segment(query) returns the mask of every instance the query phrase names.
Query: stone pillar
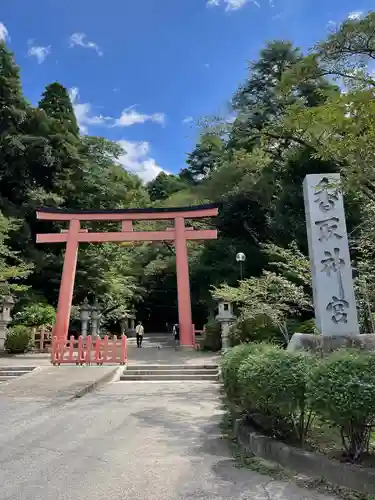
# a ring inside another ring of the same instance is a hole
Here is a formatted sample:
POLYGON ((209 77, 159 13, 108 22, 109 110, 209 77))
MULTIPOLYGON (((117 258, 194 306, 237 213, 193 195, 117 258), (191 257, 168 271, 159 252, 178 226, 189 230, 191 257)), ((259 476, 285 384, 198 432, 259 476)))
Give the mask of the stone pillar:
POLYGON ((87 297, 85 299, 80 309, 81 329, 81 334, 84 338, 85 337, 87 336, 88 328, 88 322, 90 318, 90 308, 87 297))
POLYGON ((7 335, 7 327, 11 320, 11 311, 14 305, 14 300, 12 296, 7 296, 9 297, 4 297, 0 299, 0 351, 3 351, 4 349, 5 340, 7 335))
POLYGON ((128 321, 127 319, 128 325, 128 337, 134 337, 135 333, 135 316, 132 314, 128 316, 128 321))
POLYGON ((229 334, 230 328, 233 324, 236 318, 233 313, 233 308, 232 303, 228 302, 220 302, 218 308, 218 314, 215 319, 220 323, 221 327, 222 349, 223 350, 227 349, 230 345, 229 340, 229 334))
POLYGON ((100 318, 99 309, 97 301, 96 300, 93 306, 92 305, 91 314, 91 333, 92 337, 96 337, 99 333, 100 323, 100 318))
POLYGON ((119 320, 119 322, 121 330, 121 334, 122 336, 125 335, 128 328, 127 327, 127 323, 128 323, 127 319, 127 315, 122 315, 119 320))
POLYGON ((359 334, 359 329, 348 240, 342 194, 339 174, 314 174, 306 176, 303 184, 309 252, 312 271, 312 279, 316 326, 321 335, 327 337, 348 336, 353 337, 359 334))

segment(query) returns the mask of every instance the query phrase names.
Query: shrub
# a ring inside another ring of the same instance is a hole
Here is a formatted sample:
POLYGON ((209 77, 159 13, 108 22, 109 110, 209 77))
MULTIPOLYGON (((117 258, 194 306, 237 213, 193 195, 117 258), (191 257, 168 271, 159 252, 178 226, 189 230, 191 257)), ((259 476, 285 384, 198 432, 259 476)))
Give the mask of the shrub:
POLYGON ((334 353, 320 361, 313 369, 307 385, 307 395, 310 406, 318 415, 340 429, 345 456, 353 461, 358 460, 368 445, 371 429, 375 421, 375 354, 356 351, 341 350, 334 353))
POLYGON ((5 342, 5 349, 12 354, 23 353, 28 350, 31 339, 31 333, 29 328, 23 325, 15 325, 9 329, 5 342))
POLYGON ((221 334, 221 328, 219 323, 215 319, 210 319, 205 326, 205 332, 203 336, 202 340, 200 344, 204 350, 209 350, 215 352, 219 351, 222 347, 221 334))
POLYGON ((264 315, 260 315, 255 318, 243 319, 245 318, 239 318, 230 330, 229 338, 232 346, 235 346, 241 343, 250 342, 267 342, 280 340, 280 336, 279 329, 273 325, 270 319, 264 315))
POLYGON ((240 398, 238 383, 238 371, 241 365, 242 361, 250 355, 260 351, 265 348, 265 345, 259 344, 243 343, 229 349, 223 354, 221 362, 221 372, 224 388, 229 399, 238 404, 240 398))
POLYGON ((34 327, 50 325, 54 324, 55 320, 55 309, 51 305, 41 302, 30 304, 23 308, 20 312, 16 314, 14 318, 16 322, 20 324, 34 327))
POLYGON ((291 336, 295 333, 301 333, 318 334, 315 323, 315 320, 313 319, 302 321, 296 318, 293 318, 289 320, 288 319, 287 326, 291 336))
POLYGON ((257 352, 247 357, 242 363, 238 372, 238 381, 241 398, 241 404, 253 422, 262 427, 264 431, 280 438, 303 443, 311 418, 311 414, 306 408, 306 400, 305 395, 307 378, 311 359, 302 354, 289 352, 279 348, 273 347, 261 352, 257 352))

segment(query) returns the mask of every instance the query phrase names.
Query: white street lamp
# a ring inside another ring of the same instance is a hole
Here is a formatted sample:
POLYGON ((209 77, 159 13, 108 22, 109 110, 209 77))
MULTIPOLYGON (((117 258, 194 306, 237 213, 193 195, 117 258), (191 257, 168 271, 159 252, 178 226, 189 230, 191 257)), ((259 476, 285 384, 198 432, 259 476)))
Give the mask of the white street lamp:
POLYGON ((244 279, 243 278, 243 264, 246 259, 246 255, 244 253, 240 252, 236 254, 236 261, 239 262, 240 268, 240 280, 244 279))

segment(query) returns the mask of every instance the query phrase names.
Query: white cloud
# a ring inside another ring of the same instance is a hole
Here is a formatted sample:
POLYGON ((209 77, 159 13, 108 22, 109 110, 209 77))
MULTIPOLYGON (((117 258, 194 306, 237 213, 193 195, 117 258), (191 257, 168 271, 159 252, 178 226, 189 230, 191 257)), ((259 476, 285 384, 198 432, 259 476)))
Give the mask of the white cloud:
POLYGON ((33 45, 34 41, 33 40, 29 40, 29 46, 28 55, 31 57, 36 57, 38 64, 42 64, 46 58, 51 52, 51 46, 45 46, 33 45))
POLYGON ((4 24, 0 22, 0 41, 7 41, 5 40, 10 39, 8 30, 4 24))
POLYGON ((193 118, 194 117, 188 116, 183 119, 183 124, 188 124, 193 122, 194 121, 193 118))
POLYGON ((102 115, 97 115, 93 114, 92 109, 92 105, 89 103, 79 103, 79 89, 75 87, 69 90, 69 94, 71 99, 76 117, 80 130, 84 134, 88 134, 88 125, 101 125, 113 119, 102 115))
POLYGON ((135 124, 146 123, 144 122, 149 121, 163 125, 165 122, 165 113, 154 113, 150 115, 141 113, 135 110, 135 106, 131 106, 131 107, 124 109, 118 119, 116 119, 114 126, 122 127, 126 127, 131 126, 135 124))
POLYGON ((165 115, 162 113, 155 113, 151 115, 138 113, 134 108, 134 106, 126 109, 122 112, 120 117, 116 119, 114 117, 94 114, 91 103, 81 103, 79 97, 79 88, 70 88, 69 93, 80 130, 84 134, 88 134, 88 127, 91 125, 104 125, 114 127, 126 127, 145 122, 150 121, 161 124, 165 124, 165 115))
POLYGON ((70 37, 70 46, 71 48, 79 46, 80 47, 91 49, 95 50, 100 57, 101 55, 102 57, 103 53, 95 42, 87 40, 87 35, 83 33, 73 33, 70 37))
MULTIPOLYGON (((217 7, 221 5, 222 4, 226 4, 226 8, 225 9, 226 11, 237 10, 245 6, 246 4, 251 3, 259 8, 260 8, 260 3, 256 0, 208 0, 207 2, 207 6, 210 7, 217 7)), ((271 7, 273 4, 273 0, 269 0, 271 7)))
POLYGON ((121 140, 117 142, 124 149, 124 154, 119 159, 119 163, 128 171, 138 175, 142 180, 145 183, 149 182, 155 178, 159 173, 164 172, 168 173, 159 166, 154 158, 150 157, 150 147, 149 143, 145 141, 141 142, 134 142, 126 140, 121 140))
POLYGON ((363 12, 361 11, 353 11, 355 12, 351 12, 348 16, 348 19, 353 20, 359 20, 363 16, 363 12))

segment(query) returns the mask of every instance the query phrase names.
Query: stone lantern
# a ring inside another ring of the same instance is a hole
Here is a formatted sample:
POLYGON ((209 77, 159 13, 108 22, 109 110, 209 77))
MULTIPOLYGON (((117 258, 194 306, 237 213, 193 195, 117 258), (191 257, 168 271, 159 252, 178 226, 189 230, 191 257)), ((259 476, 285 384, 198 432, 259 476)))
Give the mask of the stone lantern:
POLYGON ((90 311, 91 309, 87 298, 85 298, 80 308, 81 331, 81 335, 85 337, 87 336, 88 328, 88 324, 90 317, 90 311))
POLYGON ((128 316, 125 312, 119 319, 119 322, 121 330, 121 334, 122 336, 125 335, 125 334, 128 329, 128 316))
POLYGON ((6 296, 0 298, 0 350, 4 350, 4 346, 7 333, 7 327, 11 320, 11 311, 14 305, 14 300, 12 296, 6 296))
POLYGON ((221 327, 222 347, 223 351, 224 350, 229 347, 229 331, 236 318, 233 312, 233 306, 231 302, 221 301, 223 302, 219 302, 218 309, 218 314, 215 319, 220 323, 221 327))
POLYGON ((91 308, 91 333, 93 337, 95 337, 99 335, 100 323, 100 315, 98 302, 96 300, 91 308))
POLYGON ((133 337, 135 334, 135 320, 136 318, 133 310, 128 316, 129 325, 128 334, 129 337, 133 337))

